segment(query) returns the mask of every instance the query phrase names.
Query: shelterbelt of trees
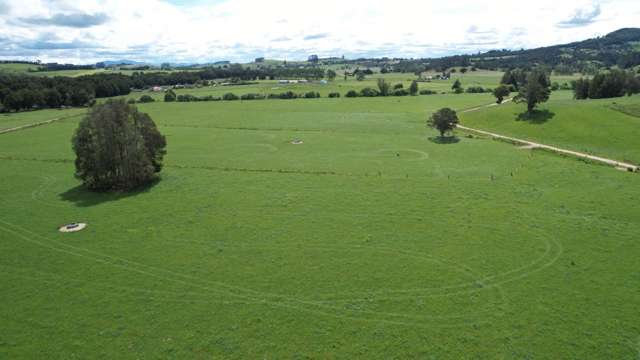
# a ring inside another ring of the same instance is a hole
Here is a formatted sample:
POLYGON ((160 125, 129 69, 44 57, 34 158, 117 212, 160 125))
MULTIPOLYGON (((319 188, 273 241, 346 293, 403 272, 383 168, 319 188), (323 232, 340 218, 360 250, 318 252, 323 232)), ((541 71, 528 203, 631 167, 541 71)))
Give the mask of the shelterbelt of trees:
POLYGON ((637 76, 632 73, 618 70, 614 70, 610 72, 598 74, 591 79, 583 78, 574 82, 574 97, 577 99, 593 99, 619 97, 625 95, 630 95, 640 93, 640 76, 637 76))
POLYGON ((133 88, 140 89, 160 85, 194 84, 200 81, 219 79, 260 80, 270 79, 291 78, 322 79, 325 75, 324 69, 317 67, 295 68, 266 68, 256 69, 246 68, 239 65, 233 65, 225 68, 221 67, 208 68, 197 71, 189 71, 146 73, 138 72, 129 76, 121 74, 98 74, 82 76, 74 78, 64 77, 55 77, 51 78, 12 74, 0 74, 0 111, 15 111, 44 108, 57 108, 63 106, 84 106, 92 104, 95 98, 99 98, 128 95, 133 88))
MULTIPOLYGON (((575 99, 590 99, 611 98, 640 93, 640 76, 632 71, 628 71, 617 69, 612 70, 600 72, 591 78, 582 78, 572 82, 571 87, 574 92, 575 99)), ((521 69, 513 69, 505 72, 501 81, 501 84, 508 86, 510 91, 517 91, 522 84, 526 84, 528 71, 521 69)))

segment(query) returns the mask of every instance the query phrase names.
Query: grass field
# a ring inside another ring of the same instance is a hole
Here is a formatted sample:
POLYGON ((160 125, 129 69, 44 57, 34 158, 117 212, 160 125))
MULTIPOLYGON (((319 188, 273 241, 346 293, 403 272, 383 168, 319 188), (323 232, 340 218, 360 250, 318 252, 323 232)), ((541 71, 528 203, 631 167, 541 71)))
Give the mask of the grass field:
POLYGON ((632 115, 639 110, 640 96, 595 100, 574 101, 569 96, 571 92, 556 92, 550 101, 540 106, 541 113, 531 119, 522 119, 523 104, 507 104, 477 112, 461 114, 462 123, 468 126, 547 144, 609 157, 619 160, 625 160, 640 164, 640 120, 632 115))
POLYGON ((13 73, 28 73, 30 68, 31 69, 36 70, 37 66, 36 65, 20 63, 0 63, 0 71, 8 72, 13 73))
POLYGON ((142 70, 130 70, 125 68, 117 70, 101 69, 88 69, 70 70, 48 71, 29 71, 30 69, 37 70, 38 66, 30 64, 14 63, 0 63, 0 72, 8 72, 16 74, 24 74, 33 76, 54 77, 60 76, 69 77, 74 77, 97 74, 112 74, 117 73, 119 74, 130 75, 136 72, 169 72, 160 69, 142 70))
MULTIPOLYGON (((413 73, 390 73, 388 74, 376 74, 368 76, 362 81, 357 81, 350 77, 345 81, 341 76, 326 84, 315 82, 300 84, 280 84, 276 81, 260 81, 256 84, 248 85, 224 86, 211 86, 189 89, 181 89, 175 90, 176 94, 189 94, 200 97, 211 95, 220 97, 229 92, 239 95, 250 93, 256 93, 265 95, 290 91, 300 94, 311 91, 319 92, 322 97, 327 97, 330 92, 338 92, 343 96, 350 90, 359 91, 366 87, 377 89, 377 82, 379 78, 383 78, 392 85, 401 84, 407 90, 411 82, 417 78, 413 73)), ((459 79, 464 87, 480 86, 487 89, 492 89, 499 83, 503 73, 492 71, 478 71, 465 74, 453 74, 450 80, 434 80, 430 82, 419 82, 419 90, 428 89, 433 91, 451 93, 451 88, 455 80, 459 79)), ((160 92, 142 91, 144 92, 134 92, 125 97, 137 99, 144 94, 149 95, 161 101, 165 95, 160 92)), ((575 77, 552 77, 552 81, 567 82, 575 77)))
MULTIPOLYGON (((443 106, 466 109, 493 101, 485 94, 393 98, 195 103, 153 103, 138 106, 153 117, 168 140, 168 154, 159 184, 135 194, 96 194, 85 191, 73 177, 73 157, 69 142, 78 120, 72 119, 0 136, 0 193, 4 194, 0 216, 0 358, 378 358, 633 359, 640 352, 640 271, 636 263, 640 247, 640 177, 546 153, 524 151, 497 141, 460 137, 458 142, 441 144, 424 124, 427 114, 443 106), (61 235, 56 226, 73 221, 88 222, 86 231, 61 235)), ((558 117, 566 110, 553 108, 558 117)))
POLYGON ((15 113, 0 113, 0 131, 14 128, 26 125, 40 123, 48 120, 66 118, 66 117, 80 115, 86 112, 86 109, 72 109, 64 110, 46 109, 48 110, 43 110, 15 113))
POLYGON ((614 110, 624 113, 624 114, 638 118, 640 118, 640 101, 636 101, 634 102, 618 103, 612 104, 610 107, 614 110))

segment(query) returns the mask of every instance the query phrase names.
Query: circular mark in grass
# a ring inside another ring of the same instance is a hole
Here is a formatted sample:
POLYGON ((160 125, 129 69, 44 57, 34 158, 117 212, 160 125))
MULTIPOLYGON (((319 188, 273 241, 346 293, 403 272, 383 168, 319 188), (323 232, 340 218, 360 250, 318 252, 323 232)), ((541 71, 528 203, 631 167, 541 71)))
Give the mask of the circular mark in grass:
POLYGON ((375 152, 377 155, 381 155, 385 157, 391 158, 395 158, 406 161, 420 161, 428 159, 429 157, 428 153, 419 150, 413 149, 382 149, 375 152))
POLYGON ((237 281, 245 284, 256 278, 263 278, 262 284, 267 288, 253 288, 257 292, 267 291, 274 283, 281 284, 281 293, 271 295, 286 297, 305 298, 309 301, 329 301, 343 298, 345 294, 356 299, 363 297, 388 297, 394 295, 413 297, 420 296, 445 296, 452 292, 463 290, 473 290, 471 284, 476 284, 480 276, 459 265, 421 254, 415 254, 388 248, 361 246, 330 246, 306 244, 297 246, 235 246, 225 247, 223 256, 216 260, 225 268, 236 268, 238 262, 244 262, 251 258, 252 266, 244 271, 237 281))
MULTIPOLYGON (((109 255, 72 246, 58 247, 57 242, 0 219, 0 228, 26 240, 68 254, 92 260, 169 282, 187 285, 210 294, 212 299, 227 298, 348 320, 379 322, 401 325, 451 327, 490 322, 497 316, 503 316, 504 312, 500 305, 505 303, 506 299, 500 285, 518 280, 552 265, 563 253, 562 245, 553 238, 541 237, 545 244, 544 253, 529 263, 518 268, 488 276, 481 275, 468 266, 418 252, 369 245, 337 246, 303 243, 285 245, 239 246, 235 244, 225 249, 238 256, 224 256, 232 263, 242 260, 243 267, 234 266, 231 275, 242 283, 234 285, 213 279, 205 274, 186 274, 109 255), (282 294, 270 292, 274 286, 289 288, 282 294), (255 262, 247 263, 247 259, 259 260, 259 269, 255 269, 255 262), (258 286, 252 289, 244 286, 251 283, 258 286), (448 297, 445 301, 434 299, 439 297, 448 297)), ((224 280, 227 267, 220 259, 206 264, 216 265, 208 270, 217 272, 224 280)))

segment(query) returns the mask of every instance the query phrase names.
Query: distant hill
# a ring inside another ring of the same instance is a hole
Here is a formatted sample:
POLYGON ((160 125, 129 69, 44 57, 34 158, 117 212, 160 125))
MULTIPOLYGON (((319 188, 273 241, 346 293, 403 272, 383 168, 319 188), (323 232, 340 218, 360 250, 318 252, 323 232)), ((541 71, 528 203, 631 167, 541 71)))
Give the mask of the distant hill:
MULTIPOLYGON (((483 53, 451 56, 439 58, 407 59, 395 58, 364 58, 351 60, 340 58, 328 58, 320 59, 320 66, 329 66, 337 64, 350 64, 362 68, 379 68, 384 71, 409 72, 418 73, 427 70, 443 71, 456 67, 473 67, 492 70, 504 70, 512 68, 526 68, 539 65, 545 65, 559 73, 573 73, 578 72, 592 74, 603 68, 619 67, 625 69, 640 67, 640 28, 624 28, 603 36, 582 41, 531 49, 513 50, 494 50, 483 53)), ((24 73, 29 72, 64 70, 82 70, 95 67, 99 69, 117 67, 136 70, 149 70, 162 68, 161 64, 122 59, 120 60, 106 60, 93 65, 49 64, 39 64, 22 61, 0 61, 0 72, 24 73)), ((306 66, 317 68, 318 64, 305 61, 289 61, 264 59, 258 63, 252 62, 243 64, 250 68, 306 66)), ((168 63, 169 67, 175 70, 189 70, 223 66, 233 64, 229 60, 203 63, 168 63)))
POLYGON ((544 64, 552 66, 563 65, 581 68, 592 64, 605 67, 616 66, 623 68, 629 68, 640 64, 640 28, 626 28, 611 33, 605 36, 572 43, 519 51, 492 51, 470 59, 475 63, 482 64, 483 67, 491 66, 498 67, 513 66, 533 64, 544 64))
POLYGON ((146 63, 145 62, 141 62, 130 60, 126 60, 122 59, 124 60, 111 60, 103 61, 97 64, 103 64, 108 67, 114 66, 129 65, 146 65, 146 63))
POLYGON ((458 66, 473 66, 485 69, 503 69, 519 67, 529 67, 539 65, 545 65, 562 72, 593 72, 601 68, 617 66, 621 68, 630 68, 640 65, 640 28, 624 28, 611 33, 605 36, 571 43, 524 50, 495 50, 480 54, 452 56, 435 59, 403 60, 393 67, 397 70, 414 71, 424 67, 440 70, 458 66))

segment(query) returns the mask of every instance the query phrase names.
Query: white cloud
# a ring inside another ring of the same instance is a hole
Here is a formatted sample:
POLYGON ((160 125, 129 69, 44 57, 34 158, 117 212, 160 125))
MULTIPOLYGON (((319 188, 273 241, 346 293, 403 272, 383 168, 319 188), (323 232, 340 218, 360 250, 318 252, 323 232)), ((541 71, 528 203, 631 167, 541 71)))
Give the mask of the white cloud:
POLYGON ((579 8, 575 10, 575 13, 568 19, 560 22, 556 25, 561 28, 565 28, 582 27, 590 25, 595 22, 597 18, 601 13, 601 7, 599 3, 595 3, 591 6, 579 8))
POLYGON ((21 58, 84 63, 117 58, 157 62, 167 61, 206 62, 224 59, 242 61, 257 57, 302 59, 312 52, 322 56, 381 56, 426 57, 503 48, 534 47, 579 40, 608 33, 622 27, 636 26, 640 0, 605 0, 596 2, 589 0, 540 0, 534 5, 511 1, 460 0, 447 2, 412 0, 392 4, 384 0, 325 0, 317 4, 296 0, 257 1, 253 0, 197 0, 188 5, 180 5, 158 0, 0 0, 0 58, 21 58), (56 39, 42 40, 45 34, 54 34, 56 39), (580 26, 558 28, 558 24, 572 25, 577 22, 580 26), (63 26, 66 19, 77 21, 73 25, 63 26))

